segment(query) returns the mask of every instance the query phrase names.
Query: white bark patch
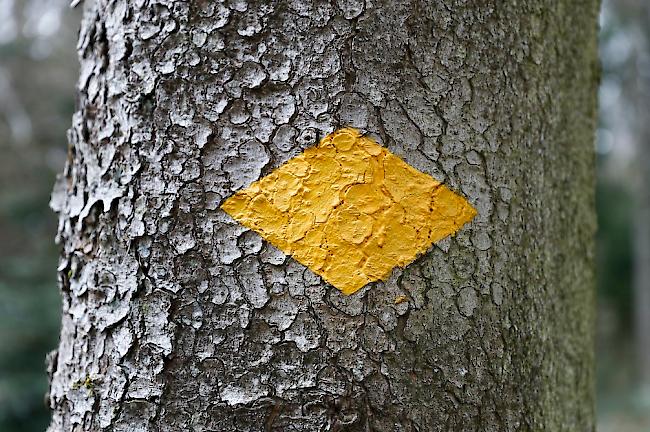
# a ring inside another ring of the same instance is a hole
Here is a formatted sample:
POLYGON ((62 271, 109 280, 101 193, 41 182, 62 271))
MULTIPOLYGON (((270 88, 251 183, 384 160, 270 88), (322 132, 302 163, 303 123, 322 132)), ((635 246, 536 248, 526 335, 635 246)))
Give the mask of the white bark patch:
POLYGON ((229 405, 234 405, 247 404, 268 395, 268 388, 260 383, 259 379, 249 374, 242 379, 239 384, 228 384, 219 393, 220 398, 229 405))
POLYGON ((238 224, 222 225, 214 234, 215 245, 219 253, 219 259, 224 264, 230 264, 242 256, 242 252, 237 243, 240 235, 248 230, 246 228, 238 224))
POLYGON ((244 259, 236 266, 237 270, 237 275, 244 291, 244 295, 254 308, 261 308, 268 302, 270 298, 261 274, 260 275, 259 263, 256 258, 249 257, 244 259))
POLYGON ((300 313, 289 328, 284 333, 285 340, 292 341, 294 342, 300 351, 305 352, 318 347, 320 342, 320 331, 317 322, 306 313, 300 313))
POLYGON ((99 394, 99 403, 98 422, 102 428, 108 428, 116 418, 117 412, 114 408, 115 404, 121 401, 126 390, 127 379, 123 370, 119 367, 115 366, 111 366, 106 373, 101 377, 101 381, 93 390, 99 394))
POLYGON ((234 190, 238 190, 249 185, 260 177, 262 168, 270 161, 265 149, 259 141, 255 140, 250 140, 239 147, 239 152, 238 156, 228 159, 224 165, 224 169, 228 176, 234 190))
POLYGON ((95 396, 91 389, 87 386, 85 386, 85 378, 82 378, 75 383, 73 388, 66 394, 66 398, 67 398, 72 407, 72 411, 70 414, 70 420, 72 424, 81 424, 87 413, 92 412, 95 401, 95 396))
POLYGON ((169 322, 169 316, 170 300, 165 296, 160 294, 149 297, 142 307, 141 310, 144 320, 144 341, 153 345, 161 350, 162 354, 167 355, 171 353, 172 349, 172 338, 174 325, 169 322))
POLYGON ((263 311, 262 315, 269 324, 274 325, 281 331, 288 329, 294 321, 299 309, 299 302, 288 295, 284 295, 282 296, 273 298, 268 306, 263 311))
POLYGON ((134 338, 131 329, 126 325, 121 325, 113 334, 113 342, 119 356, 124 357, 132 346, 134 338))

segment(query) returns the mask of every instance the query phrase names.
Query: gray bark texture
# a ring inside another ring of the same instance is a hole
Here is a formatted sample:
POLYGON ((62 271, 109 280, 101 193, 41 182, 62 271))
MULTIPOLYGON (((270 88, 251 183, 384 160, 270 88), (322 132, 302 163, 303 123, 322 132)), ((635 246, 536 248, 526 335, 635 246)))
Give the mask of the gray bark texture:
POLYGON ((514 1, 420 0, 260 1, 86 0, 78 47, 81 64, 78 110, 71 126, 68 163, 55 188, 51 205, 59 214, 58 240, 62 246, 59 274, 63 306, 60 346, 49 358, 51 431, 593 431, 593 235, 595 230, 593 137, 598 75, 596 48, 597 0, 514 1), (469 199, 479 215, 455 236, 438 243, 412 264, 348 297, 220 211, 222 201, 345 124, 362 129, 403 159, 469 199))

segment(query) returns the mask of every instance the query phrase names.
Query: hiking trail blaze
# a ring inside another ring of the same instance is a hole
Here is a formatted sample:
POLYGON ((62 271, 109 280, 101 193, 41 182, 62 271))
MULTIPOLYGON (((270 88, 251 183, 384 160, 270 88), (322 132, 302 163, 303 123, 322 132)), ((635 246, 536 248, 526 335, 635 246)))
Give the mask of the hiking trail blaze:
POLYGON ((266 176, 228 198, 222 205, 222 209, 244 226, 253 230, 275 246, 309 268, 345 294, 352 294, 369 283, 387 278, 393 268, 406 266, 436 242, 456 232, 477 214, 467 200, 430 176, 417 170, 356 129, 344 128, 329 134, 317 146, 307 149, 266 176))

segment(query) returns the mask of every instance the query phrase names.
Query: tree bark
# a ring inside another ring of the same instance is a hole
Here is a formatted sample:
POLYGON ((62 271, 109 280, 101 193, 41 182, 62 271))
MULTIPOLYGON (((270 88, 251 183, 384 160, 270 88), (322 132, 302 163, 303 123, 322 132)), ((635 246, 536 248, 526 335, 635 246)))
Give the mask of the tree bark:
POLYGON ((52 431, 593 431, 593 236, 595 227, 593 139, 598 73, 596 48, 598 1, 312 1, 266 1, 86 0, 78 47, 81 63, 78 110, 72 121, 68 163, 55 188, 51 206, 59 213, 60 275, 63 309, 60 347, 50 358, 52 431), (404 160, 467 198, 479 214, 454 237, 439 242, 412 264, 348 297, 229 217, 218 207, 226 198, 318 142, 318 138, 346 124, 363 130, 404 160), (409 301, 395 304, 401 294, 409 301))

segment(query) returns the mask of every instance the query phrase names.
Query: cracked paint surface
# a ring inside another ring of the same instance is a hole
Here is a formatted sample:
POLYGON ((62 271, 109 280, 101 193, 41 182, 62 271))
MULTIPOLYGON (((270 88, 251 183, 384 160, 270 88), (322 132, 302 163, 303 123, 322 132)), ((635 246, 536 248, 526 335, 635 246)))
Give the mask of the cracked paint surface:
POLYGON ((456 232, 476 215, 476 210, 463 198, 432 177, 415 169, 356 129, 343 128, 325 137, 318 146, 310 148, 260 180, 226 200, 221 207, 241 224, 257 232, 274 245, 321 276, 345 294, 352 294, 370 282, 386 279, 394 267, 407 265, 436 242, 456 232))

